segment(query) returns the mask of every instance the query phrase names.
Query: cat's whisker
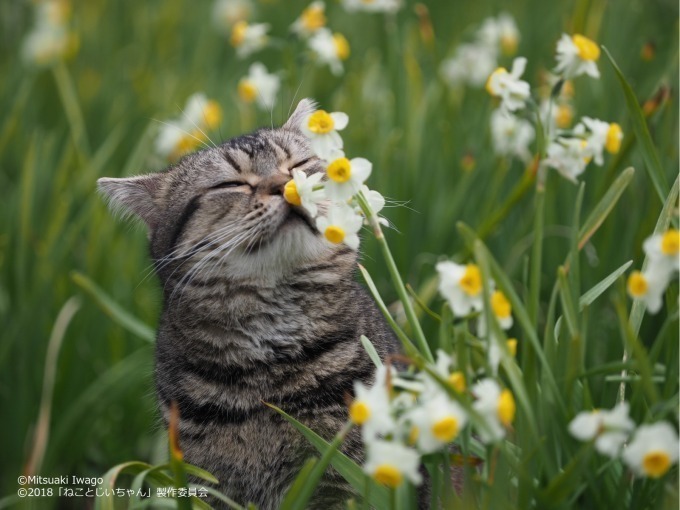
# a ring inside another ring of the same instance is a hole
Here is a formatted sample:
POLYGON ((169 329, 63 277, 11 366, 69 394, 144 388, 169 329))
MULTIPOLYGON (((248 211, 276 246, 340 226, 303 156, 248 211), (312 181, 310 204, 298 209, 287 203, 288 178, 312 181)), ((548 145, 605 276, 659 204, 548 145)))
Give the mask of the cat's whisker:
MULTIPOLYGON (((180 111, 181 111, 183 116, 191 122, 194 126, 206 139, 212 143, 213 147, 217 148, 217 144, 212 140, 206 132, 201 129, 201 127, 196 124, 193 120, 194 119, 189 118, 182 109, 183 108, 179 107, 180 111)), ((204 110, 202 113, 207 125, 207 119, 205 115, 205 114, 204 110)), ((207 146, 206 147, 210 148, 210 146, 206 144, 203 144, 207 146)))
POLYGON ((206 144, 204 140, 202 140, 191 133, 182 128, 176 124, 174 124, 164 121, 157 119, 153 118, 150 120, 152 120, 161 124, 162 124, 180 129, 183 133, 189 136, 201 144, 206 148, 211 149, 210 145, 206 144))

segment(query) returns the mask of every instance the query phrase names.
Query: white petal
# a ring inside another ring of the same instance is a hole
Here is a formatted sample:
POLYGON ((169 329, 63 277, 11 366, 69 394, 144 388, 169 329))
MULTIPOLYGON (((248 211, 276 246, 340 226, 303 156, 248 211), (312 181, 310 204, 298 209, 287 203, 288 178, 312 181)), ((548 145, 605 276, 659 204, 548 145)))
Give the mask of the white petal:
POLYGON ((332 112, 330 115, 334 122, 335 130, 343 130, 348 124, 349 118, 347 114, 342 112, 332 112))

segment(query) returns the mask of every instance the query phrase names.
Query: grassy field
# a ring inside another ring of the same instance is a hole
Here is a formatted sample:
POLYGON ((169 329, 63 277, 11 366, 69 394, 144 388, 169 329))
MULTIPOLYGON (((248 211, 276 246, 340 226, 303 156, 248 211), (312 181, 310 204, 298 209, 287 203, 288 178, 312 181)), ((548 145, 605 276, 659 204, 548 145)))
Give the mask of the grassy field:
MULTIPOLYGON (((646 120, 668 194, 678 172, 678 9, 676 1, 625 0, 426 2, 435 39, 427 39, 428 19, 416 15, 411 1, 394 16, 348 12, 336 1, 327 2, 328 25, 346 36, 352 51, 339 77, 305 58, 304 44, 289 33, 289 26, 307 4, 299 0, 257 1, 253 20, 271 23, 272 44, 246 60, 237 59, 227 37, 214 27, 211 2, 94 0, 74 3, 70 24, 80 40, 76 54, 51 66, 35 66, 21 58, 23 40, 34 22, 31 2, 10 1, 0 4, 0 217, 0 315, 3 324, 0 343, 0 406, 2 413, 0 496, 16 494, 16 478, 30 466, 38 474, 100 476, 115 464, 134 459, 160 463, 166 454, 166 439, 158 421, 152 382, 153 332, 161 305, 158 284, 150 270, 144 229, 113 218, 94 186, 99 177, 132 175, 160 169, 166 164, 154 152, 154 140, 162 121, 178 116, 188 96, 201 90, 221 105, 224 117, 212 136, 221 140, 285 119, 294 98, 313 97, 328 111, 346 111, 351 121, 343 135, 348 153, 370 159, 375 167, 368 184, 398 204, 383 213, 397 227, 386 235, 402 276, 437 311, 444 303, 436 294, 435 263, 445 257, 465 261, 471 254, 456 225, 462 221, 482 238, 522 299, 529 302, 537 198, 530 165, 493 154, 488 121, 496 103, 483 89, 452 89, 440 78, 439 65, 463 41, 468 41, 484 18, 505 10, 514 17, 521 32, 517 54, 529 59, 525 76, 536 97, 542 71, 555 67, 555 46, 562 33, 583 33, 608 49, 641 104, 670 92, 646 120), (255 60, 282 72, 283 82, 271 115, 239 101, 237 83, 255 60)), ((574 117, 590 116, 621 124, 625 135, 621 152, 585 170, 580 226, 627 166, 636 169, 621 198, 581 251, 572 290, 586 291, 629 260, 639 269, 643 259, 642 243, 653 231, 664 205, 652 183, 646 146, 634 134, 634 120, 615 70, 604 53, 598 63, 601 79, 575 78, 574 117)), ((678 416, 678 286, 672 282, 660 313, 643 317, 638 346, 665 369, 660 379, 629 380, 636 419, 678 416), (652 383, 659 399, 652 403, 642 387, 652 383)), ((546 176, 543 242, 536 330, 543 340, 557 270, 570 252, 579 187, 550 170, 546 176)), ((623 275, 578 318, 584 344, 584 371, 622 360, 624 346, 621 318, 632 308, 623 275)), ((387 303, 397 300, 376 241, 365 232, 362 259, 387 303)), ((619 387, 618 366, 587 377, 592 402, 607 409, 614 405, 619 387)), ((521 370, 531 373, 527 333, 516 324, 510 333, 519 339, 521 370)), ((666 480, 666 504, 677 503, 677 483, 666 480)), ((426 315, 422 321, 426 334, 434 338, 440 325, 426 315)), ((45 499, 21 503, 43 509, 59 501, 45 499)), ((596 487, 587 488, 589 506, 597 508, 596 487)), ((578 399, 568 402, 570 416, 581 409, 578 399)), ((672 206, 671 221, 677 229, 677 201, 672 206)), ((513 59, 503 56, 499 62, 509 68, 513 59)), ((61 509, 86 505, 78 499, 61 509)), ((558 299, 557 316, 565 313, 558 299)))

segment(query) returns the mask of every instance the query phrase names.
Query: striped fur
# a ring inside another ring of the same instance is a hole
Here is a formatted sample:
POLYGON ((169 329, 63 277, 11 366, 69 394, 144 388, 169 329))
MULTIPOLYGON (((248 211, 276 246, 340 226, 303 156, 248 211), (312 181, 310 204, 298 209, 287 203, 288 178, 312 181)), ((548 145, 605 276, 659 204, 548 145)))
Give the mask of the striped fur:
MULTIPOLYGON (((396 340, 365 290, 355 282, 356 254, 346 247, 330 245, 316 232, 307 213, 284 202, 281 189, 295 167, 310 174, 323 169, 297 127, 300 118, 315 105, 304 99, 288 122, 280 129, 264 129, 188 156, 165 172, 132 179, 102 179, 99 187, 108 197, 139 215, 149 225, 151 255, 164 290, 164 305, 158 333, 156 355, 157 392, 162 414, 167 424, 169 404, 177 402, 180 413, 180 441, 187 461, 211 471, 220 481, 219 490, 240 503, 254 502, 260 509, 275 509, 305 460, 316 453, 304 438, 262 402, 270 402, 286 410, 325 437, 330 439, 347 419, 346 402, 354 380, 369 381, 375 369, 358 341, 362 333, 372 340, 382 358, 397 350, 396 340)), ((311 508, 339 508, 352 495, 351 489, 334 470, 329 470, 313 497, 311 508)), ((360 459, 359 437, 355 431, 342 447, 349 456, 360 459)))

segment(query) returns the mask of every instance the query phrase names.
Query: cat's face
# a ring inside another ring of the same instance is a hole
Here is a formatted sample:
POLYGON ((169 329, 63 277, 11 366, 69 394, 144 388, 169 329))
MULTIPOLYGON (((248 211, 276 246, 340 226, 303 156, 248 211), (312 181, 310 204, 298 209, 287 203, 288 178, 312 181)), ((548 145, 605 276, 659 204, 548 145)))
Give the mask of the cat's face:
POLYGON ((162 280, 189 278, 198 274, 226 275, 236 277, 272 277, 294 269, 296 265, 333 258, 339 250, 323 239, 314 226, 313 221, 304 209, 288 204, 283 197, 283 187, 290 179, 293 168, 311 174, 323 170, 321 162, 313 153, 306 138, 297 128, 301 119, 315 107, 311 101, 303 100, 285 125, 276 129, 265 129, 230 140, 218 146, 189 155, 165 172, 124 179, 99 179, 99 188, 114 203, 140 216, 148 226, 152 255, 162 280))

